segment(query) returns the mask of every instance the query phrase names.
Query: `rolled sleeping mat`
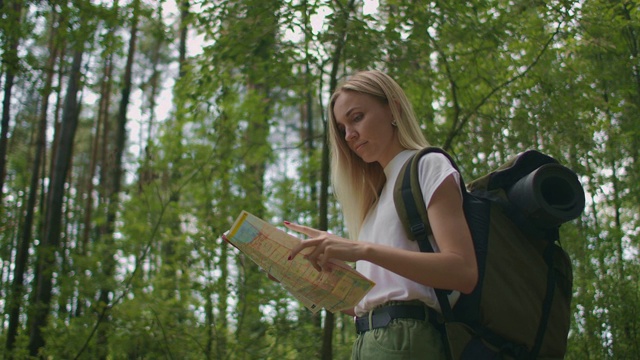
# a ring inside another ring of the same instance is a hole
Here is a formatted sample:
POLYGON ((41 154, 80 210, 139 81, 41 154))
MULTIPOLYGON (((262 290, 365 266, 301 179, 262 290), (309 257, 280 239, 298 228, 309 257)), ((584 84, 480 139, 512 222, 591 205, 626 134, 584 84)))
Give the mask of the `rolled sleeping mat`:
POLYGON ((540 167, 515 183, 507 192, 510 201, 514 204, 537 226, 548 229, 557 227, 580 216, 585 207, 585 198, 584 191, 575 173, 567 167, 557 164, 547 164, 540 167))

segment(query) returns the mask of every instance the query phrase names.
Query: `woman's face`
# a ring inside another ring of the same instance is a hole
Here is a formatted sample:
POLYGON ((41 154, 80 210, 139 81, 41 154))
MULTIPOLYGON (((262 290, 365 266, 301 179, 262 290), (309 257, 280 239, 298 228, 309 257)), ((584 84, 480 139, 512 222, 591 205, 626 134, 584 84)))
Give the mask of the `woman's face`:
POLYGON ((378 162, 384 168, 402 149, 397 136, 397 128, 392 125, 393 117, 389 106, 372 96, 354 91, 342 91, 335 101, 333 111, 337 127, 351 150, 367 163, 378 162))

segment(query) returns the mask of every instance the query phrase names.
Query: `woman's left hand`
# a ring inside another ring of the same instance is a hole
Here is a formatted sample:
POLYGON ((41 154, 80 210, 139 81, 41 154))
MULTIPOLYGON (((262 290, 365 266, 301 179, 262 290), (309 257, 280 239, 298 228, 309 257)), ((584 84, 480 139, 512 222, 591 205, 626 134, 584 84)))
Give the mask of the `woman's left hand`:
POLYGON ((327 263, 332 259, 354 262, 361 259, 361 255, 364 247, 363 243, 346 239, 330 233, 305 226, 286 222, 284 222, 285 226, 294 231, 307 235, 309 239, 301 241, 301 243, 292 250, 289 259, 291 260, 301 251, 306 248, 314 248, 305 257, 317 271, 330 270, 327 263))

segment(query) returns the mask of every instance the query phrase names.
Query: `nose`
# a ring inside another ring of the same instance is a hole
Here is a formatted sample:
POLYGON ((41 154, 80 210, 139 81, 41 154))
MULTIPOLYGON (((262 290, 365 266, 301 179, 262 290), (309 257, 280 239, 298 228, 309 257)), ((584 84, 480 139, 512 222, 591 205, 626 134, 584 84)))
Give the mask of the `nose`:
POLYGON ((357 132, 351 127, 349 126, 344 128, 346 129, 344 130, 345 134, 345 139, 347 142, 357 137, 357 132))

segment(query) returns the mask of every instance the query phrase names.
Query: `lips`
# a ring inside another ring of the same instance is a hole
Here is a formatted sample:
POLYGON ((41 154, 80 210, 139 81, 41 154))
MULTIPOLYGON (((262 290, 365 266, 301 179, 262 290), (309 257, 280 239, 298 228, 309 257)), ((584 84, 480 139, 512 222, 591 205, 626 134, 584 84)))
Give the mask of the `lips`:
POLYGON ((367 142, 363 142, 356 144, 354 147, 354 151, 357 152, 365 145, 366 145, 367 142))

